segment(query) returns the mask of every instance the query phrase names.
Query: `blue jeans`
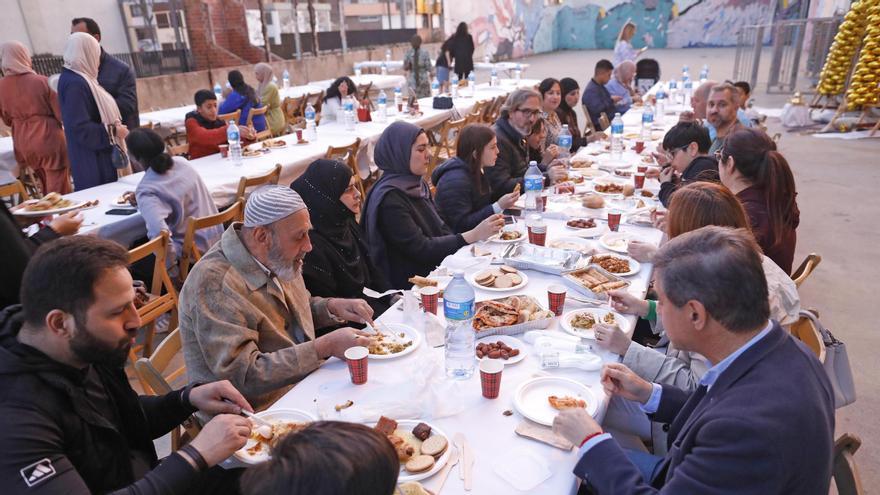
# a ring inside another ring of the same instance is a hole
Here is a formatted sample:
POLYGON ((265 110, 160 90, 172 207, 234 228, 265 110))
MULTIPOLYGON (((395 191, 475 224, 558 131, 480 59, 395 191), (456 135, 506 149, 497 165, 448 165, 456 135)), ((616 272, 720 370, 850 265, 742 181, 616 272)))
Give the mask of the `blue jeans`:
POLYGON ((442 83, 449 81, 449 76, 450 72, 448 67, 436 66, 436 75, 438 82, 442 83))

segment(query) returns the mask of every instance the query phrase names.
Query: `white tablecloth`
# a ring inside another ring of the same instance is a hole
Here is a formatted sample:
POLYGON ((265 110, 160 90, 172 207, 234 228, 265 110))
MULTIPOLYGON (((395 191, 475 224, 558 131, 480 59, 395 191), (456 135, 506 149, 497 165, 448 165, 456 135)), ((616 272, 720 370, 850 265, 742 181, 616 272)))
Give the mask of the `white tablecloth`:
MULTIPOLYGON (((514 69, 518 66, 524 71, 529 67, 529 63, 503 62, 492 63, 478 62, 474 64, 475 70, 479 70, 490 71, 494 68, 498 70, 506 71, 511 74, 514 69)), ((402 70, 404 61, 400 60, 385 61, 379 60, 377 61, 365 61, 354 64, 355 69, 361 68, 380 69, 384 61, 388 70, 402 70)))
POLYGON ((13 141, 12 137, 0 137, 0 184, 6 184, 14 181, 17 179, 19 171, 17 162, 14 155, 13 145, 13 141))

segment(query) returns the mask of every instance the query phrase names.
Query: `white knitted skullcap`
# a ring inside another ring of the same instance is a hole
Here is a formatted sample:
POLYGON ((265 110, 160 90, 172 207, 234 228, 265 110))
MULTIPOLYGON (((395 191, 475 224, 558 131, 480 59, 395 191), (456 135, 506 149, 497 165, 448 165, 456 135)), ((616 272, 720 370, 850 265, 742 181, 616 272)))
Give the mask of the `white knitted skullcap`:
POLYGON ((306 209, 306 205, 299 194, 290 188, 279 185, 267 185, 254 190, 247 199, 244 216, 244 226, 248 227, 265 226, 273 223, 301 210, 306 209))

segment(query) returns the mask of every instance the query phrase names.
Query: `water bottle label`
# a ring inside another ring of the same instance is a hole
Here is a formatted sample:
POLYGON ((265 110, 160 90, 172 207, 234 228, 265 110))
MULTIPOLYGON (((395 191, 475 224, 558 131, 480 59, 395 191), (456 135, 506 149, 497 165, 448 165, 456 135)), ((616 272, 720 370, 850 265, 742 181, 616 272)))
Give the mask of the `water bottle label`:
POLYGON ((525 188, 524 186, 525 191, 542 191, 544 183, 543 177, 525 177, 524 182, 525 188))
POLYGON ((617 134, 621 134, 624 132, 624 128, 623 124, 613 124, 612 127, 612 131, 610 132, 617 134))
POLYGON ((541 368, 559 368, 560 364, 559 359, 559 352, 552 352, 554 353, 541 354, 541 368))
POLYGON ((465 302, 457 303, 459 302, 454 302, 444 299, 444 314, 447 319, 458 320, 467 320, 473 317, 474 311, 474 301, 472 300, 465 302))
POLYGON ((649 112, 645 112, 642 116, 642 122, 645 123, 652 123, 653 121, 653 114, 649 112))
POLYGON ((576 344, 575 349, 575 353, 578 354, 587 354, 592 352, 592 347, 589 345, 580 344, 576 344))
POLYGON ((559 135, 557 143, 559 145, 557 146, 566 150, 570 149, 572 145, 572 136, 559 135))

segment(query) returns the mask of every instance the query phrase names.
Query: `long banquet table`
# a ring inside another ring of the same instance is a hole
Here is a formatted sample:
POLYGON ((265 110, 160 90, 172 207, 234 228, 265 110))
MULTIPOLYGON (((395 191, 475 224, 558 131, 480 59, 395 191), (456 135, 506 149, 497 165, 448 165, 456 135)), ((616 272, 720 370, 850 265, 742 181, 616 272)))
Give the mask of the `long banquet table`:
MULTIPOLYGON (((277 164, 282 164, 281 184, 288 184, 301 174, 310 163, 324 156, 329 146, 343 146, 351 144, 358 136, 362 141, 359 159, 363 173, 367 171, 372 159, 372 148, 386 127, 401 116, 391 114, 386 124, 375 122, 357 123, 355 131, 346 131, 343 124, 336 122, 327 122, 317 127, 318 140, 304 145, 295 145, 296 137, 291 135, 281 137, 289 144, 286 148, 275 150, 258 157, 244 159, 241 166, 234 166, 231 161, 216 154, 190 161, 205 183, 218 207, 222 207, 234 201, 238 183, 241 177, 259 175, 268 171, 277 164)), ((106 211, 114 208, 113 202, 127 191, 134 191, 144 174, 137 173, 107 184, 72 193, 66 197, 78 201, 101 200, 97 207, 81 211, 85 217, 81 233, 98 235, 128 245, 146 234, 145 225, 139 211, 127 216, 106 215, 106 211)), ((501 85, 493 87, 483 84, 477 86, 476 96, 456 98, 454 102, 456 111, 462 115, 466 114, 477 101, 493 98, 509 92, 518 86, 514 81, 502 81, 501 85)), ((423 115, 405 120, 424 128, 431 128, 441 123, 452 115, 452 110, 436 110, 431 107, 431 98, 419 100, 423 115)), ((518 87, 528 87, 534 85, 537 81, 523 79, 518 87)))
MULTIPOLYGON (((601 401, 596 417, 601 423, 609 401, 599 381, 599 371, 587 372, 576 369, 541 370, 539 358, 530 353, 522 362, 505 367, 502 376, 500 397, 494 401, 481 397, 479 371, 466 381, 448 381, 443 376, 443 348, 431 348, 423 338, 420 346, 409 355, 390 360, 369 360, 369 382, 362 386, 351 385, 345 362, 332 358, 271 406, 268 410, 299 409, 323 419, 339 419, 332 406, 348 400, 367 405, 367 410, 420 411, 420 415, 404 419, 422 419, 441 429, 450 437, 459 431, 465 435, 475 455, 473 494, 522 492, 496 472, 496 467, 506 464, 531 466, 552 473, 532 493, 563 494, 576 492, 576 481, 571 472, 577 460, 576 450, 565 451, 517 435, 513 430, 525 419, 517 412, 508 416, 505 411, 514 411, 514 396, 518 386, 528 379, 546 374, 570 378, 587 386, 601 401)), ((546 220, 548 226, 547 243, 573 234, 565 225, 566 214, 583 215, 578 203, 571 202, 568 195, 550 195, 546 220)), ((498 293, 475 289, 477 301, 513 295, 531 295, 547 307, 547 286, 563 282, 558 276, 527 269, 528 284, 517 291, 498 293)), ((403 313, 400 302, 377 320, 378 324, 403 323, 424 332, 424 317, 418 312, 403 313)), ((642 298, 645 294, 653 272, 651 264, 642 264, 640 272, 628 278, 632 284, 628 290, 642 298)), ((632 225, 625 220, 619 229, 656 245, 661 242, 662 233, 651 227, 632 225)), ((589 157, 604 166, 610 158, 604 152, 604 143, 598 142, 580 150, 576 157, 589 157)), ((442 267, 460 267, 475 261, 468 246, 444 260, 442 267)), ((659 140, 653 139, 641 156, 632 151, 633 140, 628 140, 623 160, 634 168, 648 152, 655 149, 659 140)), ((634 108, 624 116, 625 136, 640 132, 641 108, 634 108)), ((466 493, 456 466, 443 486, 443 495, 466 493)), ((680 107, 669 108, 663 124, 655 126, 654 137, 658 138, 677 120, 672 114, 685 110, 680 107)), ((604 362, 615 362, 619 357, 594 348, 604 362)), ((488 260, 464 269, 469 274, 487 268, 488 260)), ((565 311, 591 307, 569 300, 565 304, 565 311)), ((491 249, 496 256, 504 246, 483 242, 480 247, 491 249)), ((437 489, 436 476, 422 481, 428 489, 437 489)), ((655 192, 660 188, 657 180, 648 180, 645 187, 655 192)), ((547 330, 562 331, 555 319, 547 330)), ((632 329, 636 318, 628 315, 627 319, 632 329)), ((590 188, 588 181, 586 186, 578 186, 578 193, 590 188)))

